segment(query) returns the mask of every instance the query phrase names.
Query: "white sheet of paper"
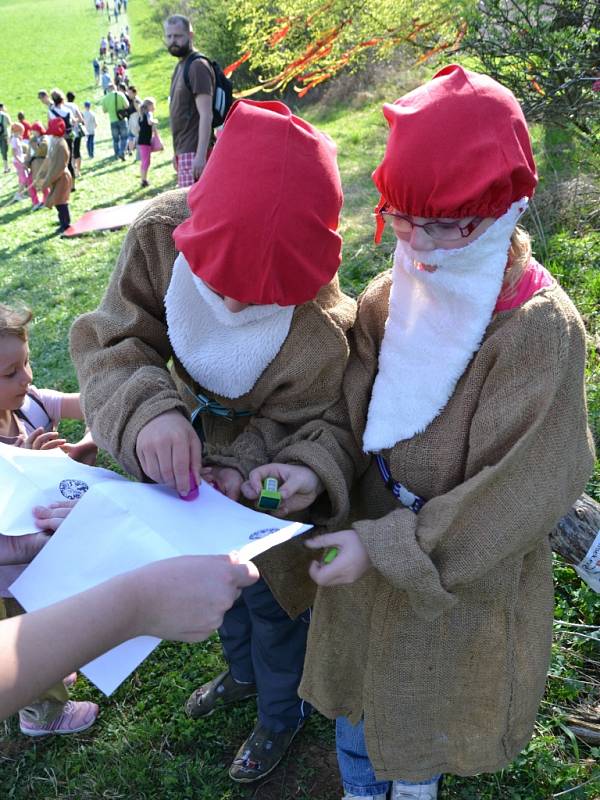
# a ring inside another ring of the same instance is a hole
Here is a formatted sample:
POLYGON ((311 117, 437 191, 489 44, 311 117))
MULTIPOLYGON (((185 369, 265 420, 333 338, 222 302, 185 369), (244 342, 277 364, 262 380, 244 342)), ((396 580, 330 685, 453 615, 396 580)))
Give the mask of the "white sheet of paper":
POLYGON ((32 513, 32 508, 37 505, 44 505, 79 496, 91 486, 103 481, 125 481, 123 477, 111 471, 78 463, 58 449, 36 451, 0 443, 0 485, 3 489, 0 493, 0 534, 14 536, 29 534, 41 530, 36 526, 32 513))
MULTIPOLYGON (((230 500, 205 483, 201 485, 198 498, 190 502, 183 501, 167 487, 123 481, 104 481, 92 486, 76 505, 49 542, 31 564, 10 588, 17 600, 28 610, 35 610, 91 587, 115 575, 157 560, 185 554, 221 554, 238 550, 242 559, 248 559, 281 542, 310 529, 309 525, 288 522, 252 510, 230 500)), ((85 666, 82 671, 106 694, 111 694, 160 641, 151 637, 141 637, 122 644, 85 666)))

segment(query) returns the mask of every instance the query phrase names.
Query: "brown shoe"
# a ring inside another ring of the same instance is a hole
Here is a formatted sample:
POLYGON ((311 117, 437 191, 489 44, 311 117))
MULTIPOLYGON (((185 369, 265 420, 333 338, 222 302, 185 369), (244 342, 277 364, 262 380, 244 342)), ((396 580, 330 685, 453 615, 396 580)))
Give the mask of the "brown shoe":
POLYGON ((191 694, 186 703, 185 710, 188 715, 194 719, 210 715, 218 709, 241 701, 248 698, 257 696, 257 689, 254 683, 248 684, 236 682, 231 675, 229 669, 219 675, 211 681, 201 686, 191 694))

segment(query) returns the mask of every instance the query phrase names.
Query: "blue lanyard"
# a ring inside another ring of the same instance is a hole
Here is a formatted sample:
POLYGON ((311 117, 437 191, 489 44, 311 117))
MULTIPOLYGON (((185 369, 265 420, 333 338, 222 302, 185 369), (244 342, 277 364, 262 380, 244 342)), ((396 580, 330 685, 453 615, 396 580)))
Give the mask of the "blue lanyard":
POLYGON ((390 489, 398 501, 404 506, 417 514, 421 509, 425 503, 425 499, 413 493, 401 483, 393 480, 389 467, 385 459, 380 455, 375 456, 380 473, 387 488, 390 489))

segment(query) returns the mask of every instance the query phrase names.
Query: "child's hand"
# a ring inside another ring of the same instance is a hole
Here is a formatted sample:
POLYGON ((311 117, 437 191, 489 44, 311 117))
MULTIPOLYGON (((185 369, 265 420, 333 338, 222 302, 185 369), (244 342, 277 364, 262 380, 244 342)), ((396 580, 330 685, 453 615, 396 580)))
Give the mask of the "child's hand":
POLYGON ((22 445, 24 448, 36 450, 43 450, 59 448, 66 444, 66 439, 60 438, 58 432, 54 431, 46 432, 43 427, 39 427, 30 434, 25 440, 22 445))
POLYGON ((243 496, 250 500, 257 500, 262 489, 262 482, 266 477, 275 477, 280 483, 279 490, 282 500, 280 507, 273 515, 283 517, 305 509, 310 506, 323 490, 322 484, 318 476, 310 468, 302 466, 273 463, 253 469, 248 480, 243 483, 241 489, 243 496))
POLYGON ((180 495, 186 496, 190 490, 190 473, 191 471, 198 485, 201 481, 200 471, 202 450, 198 436, 188 419, 178 411, 167 411, 154 418, 140 430, 136 443, 136 455, 145 474, 153 481, 175 488, 180 495))
POLYGON ((240 498, 241 488, 244 479, 240 472, 234 468, 226 467, 211 466, 202 468, 201 473, 202 479, 209 483, 229 498, 237 502, 240 498))
POLYGON ((352 583, 361 577, 371 565, 368 553, 358 534, 353 530, 346 530, 340 532, 316 536, 305 541, 305 546, 311 549, 320 549, 334 547, 338 548, 338 553, 330 563, 326 564, 322 562, 313 561, 310 566, 309 573, 314 582, 322 586, 331 586, 352 583))
POLYGON ((46 507, 41 506, 35 507, 32 510, 36 525, 40 528, 55 532, 74 506, 77 500, 65 500, 59 502, 53 503, 46 507))
POLYGON ((72 459, 80 463, 86 464, 91 466, 95 466, 97 457, 98 449, 97 445, 86 435, 83 439, 76 443, 67 443, 62 446, 62 450, 72 459))

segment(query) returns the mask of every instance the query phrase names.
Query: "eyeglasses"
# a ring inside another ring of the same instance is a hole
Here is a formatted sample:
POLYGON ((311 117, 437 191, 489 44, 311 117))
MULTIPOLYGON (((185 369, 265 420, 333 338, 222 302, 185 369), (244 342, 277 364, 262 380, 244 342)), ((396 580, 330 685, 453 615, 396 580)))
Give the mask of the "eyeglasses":
POLYGON ((456 241, 469 236, 479 225, 484 219, 480 217, 475 217, 469 222, 463 225, 458 221, 447 222, 439 221, 434 221, 421 224, 415 223, 407 216, 395 211, 391 206, 385 205, 378 213, 383 217, 389 217, 394 219, 394 230, 396 234, 409 236, 412 232, 413 228, 422 228, 427 235, 436 240, 441 241, 456 241))

